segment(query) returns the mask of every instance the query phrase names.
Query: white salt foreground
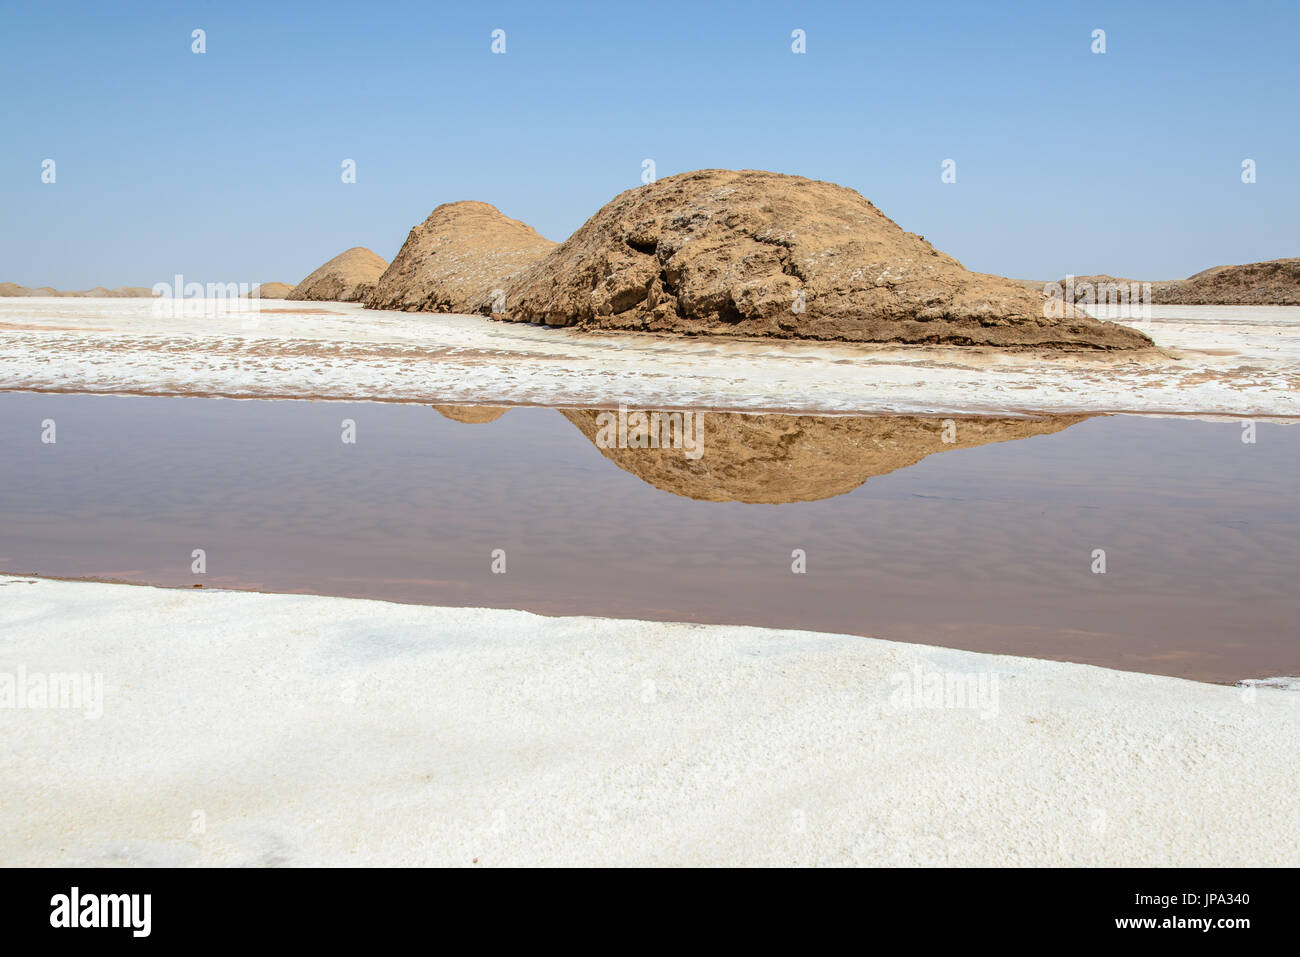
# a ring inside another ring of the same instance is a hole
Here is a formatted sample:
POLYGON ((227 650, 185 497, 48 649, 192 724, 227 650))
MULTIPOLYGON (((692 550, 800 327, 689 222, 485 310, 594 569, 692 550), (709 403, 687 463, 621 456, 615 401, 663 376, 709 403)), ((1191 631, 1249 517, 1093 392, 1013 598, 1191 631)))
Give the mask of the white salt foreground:
POLYGON ((427 607, 330 598, 164 589, 0 577, 0 674, 98 673, 103 679, 102 717, 93 708, 0 707, 0 864, 454 864, 961 864, 1300 865, 1300 693, 1273 688, 1237 689, 1089 667, 817 633, 540 616, 521 612, 427 607), (926 707, 925 696, 906 701, 917 674, 969 678, 973 707, 926 707))
POLYGON ((228 312, 230 301, 174 300, 175 316, 148 299, 0 298, 0 390, 402 401, 607 407, 620 401, 643 407, 819 412, 981 414, 1108 412, 1292 417, 1300 414, 1300 307, 1154 306, 1151 320, 1125 321, 1149 335, 1163 351, 1131 356, 1041 355, 966 348, 882 347, 860 344, 674 337, 551 329, 472 316, 372 311, 355 304, 243 300, 259 313, 228 312))

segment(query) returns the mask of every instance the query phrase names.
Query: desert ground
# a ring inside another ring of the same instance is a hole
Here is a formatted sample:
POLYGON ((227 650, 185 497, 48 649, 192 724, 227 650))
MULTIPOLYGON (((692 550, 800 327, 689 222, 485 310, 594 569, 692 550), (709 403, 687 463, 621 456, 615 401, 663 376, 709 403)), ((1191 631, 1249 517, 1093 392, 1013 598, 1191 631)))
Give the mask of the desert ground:
POLYGON ((1151 319, 1123 320, 1152 338, 1156 349, 1119 355, 948 347, 675 336, 578 330, 493 321, 485 317, 369 310, 356 303, 277 305, 273 310, 219 300, 180 300, 164 311, 153 300, 0 299, 0 386, 8 390, 275 398, 356 399, 512 405, 601 406, 621 400, 648 407, 772 411, 982 414, 1114 412, 1291 417, 1300 413, 1300 307, 1151 306, 1151 319))

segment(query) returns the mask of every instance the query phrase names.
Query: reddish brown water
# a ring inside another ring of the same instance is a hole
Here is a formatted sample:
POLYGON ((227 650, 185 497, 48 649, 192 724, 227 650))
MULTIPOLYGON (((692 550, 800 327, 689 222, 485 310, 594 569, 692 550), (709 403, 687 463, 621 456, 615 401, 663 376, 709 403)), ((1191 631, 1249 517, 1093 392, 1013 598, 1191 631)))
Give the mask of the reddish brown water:
MULTIPOLYGON (((561 412, 516 408, 495 421, 465 425, 424 406, 0 394, 0 571, 51 576, 381 598, 395 601, 530 609, 537 612, 748 624, 846 632, 974 650, 1051 658, 1213 681, 1300 673, 1297 578, 1300 561, 1300 427, 1259 423, 1255 444, 1242 444, 1240 424, 1116 417, 1088 419, 1049 434, 969 448, 926 447, 927 457, 828 499, 777 504, 699 501, 655 487, 611 462, 561 412), (357 423, 356 445, 339 441, 344 417, 357 423), (506 551, 507 574, 491 574, 491 551, 506 551), (807 574, 791 573, 791 551, 807 552, 807 574), (207 575, 190 572, 195 548, 206 550, 207 575), (1093 574, 1093 549, 1106 550, 1107 572, 1093 574), (57 443, 40 442, 45 419, 56 422, 57 443)), ((844 458, 830 434, 827 461, 844 458)))

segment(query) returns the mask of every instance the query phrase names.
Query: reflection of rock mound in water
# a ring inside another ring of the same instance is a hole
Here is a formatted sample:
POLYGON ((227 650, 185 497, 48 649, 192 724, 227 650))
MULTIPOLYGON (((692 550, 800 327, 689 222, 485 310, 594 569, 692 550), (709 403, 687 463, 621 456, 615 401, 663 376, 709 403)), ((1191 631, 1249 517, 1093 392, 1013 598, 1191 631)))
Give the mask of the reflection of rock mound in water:
POLYGON ((505 319, 602 329, 895 343, 1118 350, 1151 348, 1150 340, 1130 328, 1085 317, 1046 318, 1043 295, 1006 278, 971 272, 917 235, 903 230, 857 192, 834 184, 763 171, 704 170, 668 177, 621 194, 605 205, 559 247, 519 276, 506 290, 505 319))
MULTIPOLYGON (((1042 418, 956 418, 952 443, 943 442, 943 419, 913 416, 815 416, 696 412, 700 457, 692 460, 679 448, 599 448, 602 454, 624 470, 667 492, 699 500, 772 504, 825 499, 851 491, 870 478, 916 464, 929 454, 1057 432, 1090 417, 1083 415, 1042 418)), ((601 410, 569 410, 562 413, 595 444, 602 425, 601 410)))
POLYGON ((433 405, 432 407, 446 418, 459 422, 469 424, 481 424, 494 421, 502 416, 505 412, 509 411, 509 407, 458 405, 433 405))

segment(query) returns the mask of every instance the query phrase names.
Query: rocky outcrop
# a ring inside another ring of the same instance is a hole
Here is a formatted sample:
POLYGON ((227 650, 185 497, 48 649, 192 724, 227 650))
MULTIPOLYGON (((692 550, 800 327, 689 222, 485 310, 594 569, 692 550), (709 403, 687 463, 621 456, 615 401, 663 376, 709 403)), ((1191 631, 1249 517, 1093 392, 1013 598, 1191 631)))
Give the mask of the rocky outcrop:
POLYGON ((565 410, 561 413, 600 449, 601 454, 622 469, 663 490, 697 500, 772 504, 825 499, 852 491, 870 478, 911 466, 934 453, 1054 433, 1091 417, 1082 415, 1024 418, 966 417, 948 420, 915 416, 828 416, 695 412, 693 423, 679 417, 664 427, 664 413, 659 413, 659 447, 635 447, 635 433, 648 434, 650 427, 625 415, 627 442, 609 429, 614 413, 597 410, 565 410), (666 439, 679 424, 684 441, 672 448, 666 439))
POLYGON ((1184 280, 1167 283, 1153 283, 1152 301, 1158 304, 1201 305, 1300 305, 1300 257, 1238 265, 1220 266, 1199 272, 1184 280))
POLYGON ((522 222, 509 218, 487 202, 461 201, 438 206, 422 224, 413 227, 396 258, 379 279, 366 304, 372 308, 393 310, 491 314, 500 304, 498 290, 503 290, 520 273, 546 255, 556 245, 522 222))
POLYGON ((249 298, 272 299, 287 299, 296 287, 289 284, 278 282, 270 282, 260 284, 249 293, 249 298))
MULTIPOLYGON (((1114 289, 1134 291, 1146 283, 1150 284, 1150 303, 1158 305, 1300 305, 1300 257, 1237 265, 1220 266, 1201 271, 1186 279, 1145 281, 1114 277, 1106 274, 1077 275, 1055 283, 1062 291, 1072 286, 1076 300, 1086 305, 1088 301, 1106 302, 1106 290, 1114 289)), ((1051 284, 1033 280, 1020 280, 1024 287, 1037 291, 1051 284)))
POLYGON ((373 292, 376 283, 387 267, 387 262, 371 250, 363 247, 353 247, 333 258, 317 269, 296 286, 285 298, 289 300, 336 301, 346 302, 363 301, 373 292))
POLYGON ((1150 340, 1133 329, 1084 317, 1048 317, 1043 296, 1010 279, 971 272, 915 234, 905 232, 857 192, 829 183, 762 171, 704 170, 665 178, 621 194, 590 218, 576 233, 507 287, 504 319, 595 329, 891 343, 1122 350, 1151 348, 1150 340))

